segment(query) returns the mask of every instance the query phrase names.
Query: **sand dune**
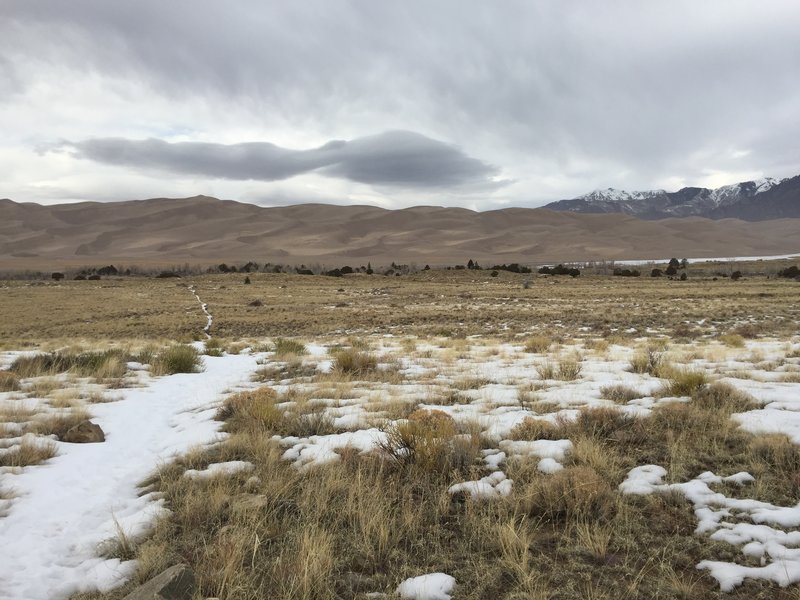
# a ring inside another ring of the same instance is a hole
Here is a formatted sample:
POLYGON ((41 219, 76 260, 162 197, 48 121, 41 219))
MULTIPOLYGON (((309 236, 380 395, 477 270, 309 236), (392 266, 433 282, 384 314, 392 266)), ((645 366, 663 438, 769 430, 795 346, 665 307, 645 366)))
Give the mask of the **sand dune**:
POLYGON ((483 264, 498 262, 535 263, 557 261, 678 257, 753 256, 800 252, 800 219, 751 222, 729 219, 714 221, 698 217, 645 221, 621 214, 579 214, 541 209, 511 208, 480 213, 460 208, 423 206, 393 211, 369 206, 339 206, 312 204, 270 208, 200 196, 186 199, 156 199, 110 203, 84 203, 48 206, 0 200, 0 265, 4 268, 47 268, 62 265, 93 265, 112 262, 123 263, 173 264, 179 262, 206 263, 249 260, 283 263, 315 262, 332 265, 400 262, 426 264, 464 263, 471 258, 483 264))

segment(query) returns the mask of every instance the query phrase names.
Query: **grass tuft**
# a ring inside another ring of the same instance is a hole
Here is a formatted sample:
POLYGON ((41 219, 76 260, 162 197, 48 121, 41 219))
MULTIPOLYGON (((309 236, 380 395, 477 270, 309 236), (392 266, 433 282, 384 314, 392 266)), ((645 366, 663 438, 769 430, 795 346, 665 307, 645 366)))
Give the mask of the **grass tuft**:
POLYGON ((181 344, 174 345, 160 352, 155 358, 152 363, 151 373, 157 376, 181 373, 193 373, 203 370, 203 365, 202 358, 197 350, 192 346, 181 344))

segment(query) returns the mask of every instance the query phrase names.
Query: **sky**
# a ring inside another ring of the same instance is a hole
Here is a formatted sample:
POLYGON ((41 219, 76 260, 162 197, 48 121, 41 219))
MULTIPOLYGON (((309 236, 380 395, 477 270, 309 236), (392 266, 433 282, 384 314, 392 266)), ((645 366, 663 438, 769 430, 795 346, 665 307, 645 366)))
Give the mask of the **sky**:
POLYGON ((538 205, 604 188, 676 190, 687 185, 714 187, 765 176, 786 177, 800 174, 800 3, 796 0, 605 0, 404 1, 340 0, 268 1, 150 0, 2 0, 0 10, 0 197, 43 204, 207 195, 270 206, 317 202, 401 208, 416 205, 459 206, 475 210, 538 205))

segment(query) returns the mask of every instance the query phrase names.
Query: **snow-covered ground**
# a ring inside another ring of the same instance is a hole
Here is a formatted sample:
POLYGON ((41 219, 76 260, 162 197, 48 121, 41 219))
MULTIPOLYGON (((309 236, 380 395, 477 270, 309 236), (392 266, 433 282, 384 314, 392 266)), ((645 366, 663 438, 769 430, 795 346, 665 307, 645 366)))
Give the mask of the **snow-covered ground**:
MULTIPOLYGON (((98 549, 121 528, 129 535, 140 535, 163 508, 160 500, 148 495, 137 497, 137 486, 158 464, 198 444, 210 444, 221 437, 213 416, 226 392, 246 386, 264 355, 205 357, 205 372, 156 378, 142 374, 143 387, 114 391, 120 400, 91 406, 93 420, 107 433, 104 444, 58 444, 59 455, 42 465, 1 471, 0 487, 15 491, 6 518, 0 518, 0 598, 63 598, 76 591, 111 588, 128 578, 136 565, 98 558, 98 549)), ((529 417, 550 422, 574 418, 582 407, 612 406, 631 415, 645 419, 657 404, 690 400, 660 396, 661 379, 628 371, 635 348, 614 345, 596 352, 579 344, 560 347, 558 356, 578 356, 581 368, 575 380, 542 379, 545 356, 525 353, 519 344, 487 342, 481 339, 416 341, 411 349, 390 337, 370 339, 374 354, 383 358, 380 368, 397 369, 402 377, 343 382, 337 394, 336 383, 312 382, 307 377, 271 383, 277 392, 315 392, 307 401, 323 411, 339 431, 330 435, 274 438, 284 447, 284 458, 302 470, 339 460, 342 447, 367 453, 386 437, 378 425, 390 419, 393 402, 445 412, 458 422, 477 426, 493 446, 482 452, 487 476, 472 481, 456 482, 449 489, 486 502, 513 493, 514 483, 504 472, 507 462, 519 456, 534 456, 542 473, 556 473, 573 450, 570 440, 509 440, 512 429, 529 417), (602 398, 603 387, 620 384, 636 390, 641 397, 619 404, 602 398), (458 389, 458 401, 441 401, 458 389)), ((730 589, 746 578, 766 579, 782 585, 800 581, 800 505, 784 507, 716 493, 711 487, 725 481, 748 486, 753 477, 746 473, 702 473, 691 481, 666 484, 663 465, 640 465, 619 489, 624 493, 641 494, 677 491, 694 505, 698 521, 697 533, 740 546, 744 557, 761 557, 762 569, 729 562, 705 561, 697 566, 717 578, 722 589, 730 589)), ((796 341, 748 341, 744 348, 730 348, 708 341, 674 359, 751 394, 763 407, 732 417, 753 434, 782 432, 800 444, 800 351, 796 341)), ((408 598, 449 598, 457 582, 439 572, 403 582, 397 592, 408 598)), ((324 345, 308 343, 304 361, 321 373, 330 372, 332 357, 324 345)), ((187 477, 208 477, 253 468, 249 463, 233 462, 185 473, 187 477)), ((301 410, 293 400, 280 405, 285 410, 301 410)))
POLYGON ((140 497, 137 485, 160 464, 197 445, 209 444, 220 438, 219 424, 213 417, 225 392, 247 384, 256 367, 257 356, 245 354, 220 357, 204 357, 204 372, 144 379, 145 387, 114 391, 119 400, 91 406, 92 421, 102 427, 106 436, 105 443, 73 444, 57 442, 58 455, 41 465, 22 468, 0 468, 0 486, 15 493, 6 516, 0 523, 0 598, 11 600, 47 600, 66 597, 80 591, 107 590, 120 584, 133 573, 135 563, 97 557, 103 544, 116 537, 119 527, 129 536, 141 535, 163 507, 160 500, 145 495, 140 497))

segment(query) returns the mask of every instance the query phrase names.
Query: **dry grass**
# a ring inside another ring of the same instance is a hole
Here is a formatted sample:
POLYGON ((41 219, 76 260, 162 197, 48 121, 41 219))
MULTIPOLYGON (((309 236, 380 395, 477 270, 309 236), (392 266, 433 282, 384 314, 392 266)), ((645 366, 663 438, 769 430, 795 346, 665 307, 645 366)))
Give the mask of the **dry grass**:
POLYGON ((18 357, 9 369, 20 378, 28 378, 55 375, 68 372, 80 377, 92 377, 103 379, 123 376, 126 371, 126 363, 129 357, 125 351, 117 349, 112 350, 73 353, 69 352, 58 352, 18 357))
POLYGON ((7 451, 0 454, 0 467, 23 467, 39 464, 57 455, 57 449, 55 443, 50 440, 24 438, 22 442, 7 451))
POLYGON ((273 343, 272 352, 273 350, 275 358, 284 358, 292 356, 298 356, 305 355, 307 352, 305 345, 301 342, 295 340, 283 338, 276 338, 273 343))
POLYGON ((198 351, 192 346, 180 344, 168 347, 157 354, 153 360, 151 366, 151 373, 156 376, 160 376, 181 373, 193 373, 203 370, 203 364, 202 359, 198 351))
POLYGON ((516 440, 533 441, 539 439, 545 439, 549 440, 562 439, 564 436, 564 427, 559 425, 555 425, 548 420, 527 417, 514 427, 509 434, 509 439, 516 440))
POLYGON ((15 373, 8 371, 0 371, 0 392, 19 391, 21 387, 19 380, 19 376, 15 373))
POLYGON ((708 378, 705 372, 686 368, 680 368, 678 369, 670 369, 667 379, 658 394, 662 396, 691 396, 703 390, 708 382, 708 378))
MULTIPOLYGON (((760 335, 791 333, 796 314, 794 282, 753 276, 732 286, 727 280, 712 281, 711 276, 718 265, 692 265, 692 279, 679 287, 663 278, 630 280, 586 273, 570 281, 519 289, 523 275, 492 279, 475 295, 474 271, 431 271, 403 277, 348 277, 345 282, 332 278, 260 273, 249 289, 270 310, 254 310, 240 297, 241 287, 229 283, 238 275, 205 275, 196 277, 198 295, 213 308, 215 335, 228 339, 329 335, 349 322, 363 332, 430 335, 432 331, 445 330, 454 335, 485 334, 510 332, 530 335, 530 306, 536 306, 536 320, 542 323, 561 322, 563 335, 585 335, 579 328, 588 327, 626 341, 610 329, 633 327, 643 332, 648 327, 670 333, 684 321, 697 322, 713 315, 718 330, 733 332, 747 318, 760 335), (330 305, 344 283, 351 299, 344 308, 330 305), (459 309, 468 303, 470 310, 459 309)), ((35 286, 23 281, 8 282, 3 293, 4 322, 0 323, 0 339, 6 348, 18 349, 35 342, 72 339, 83 336, 93 340, 198 339, 206 319, 184 284, 164 279, 125 278, 108 285, 86 286, 79 282, 35 286), (59 311, 43 321, 30 306, 59 306, 59 311)), ((751 264, 753 272, 763 271, 768 265, 751 264)))
POLYGON ((361 376, 376 370, 378 366, 378 362, 376 357, 368 352, 353 348, 342 350, 336 353, 333 364, 333 370, 345 374, 355 376, 361 376))
POLYGON ((82 422, 89 419, 90 415, 86 410, 78 408, 74 408, 69 410, 56 413, 50 413, 39 415, 31 421, 25 429, 25 433, 31 433, 45 436, 54 435, 61 440, 68 430, 82 422))
POLYGON ((548 351, 553 342, 550 338, 543 336, 532 336, 525 341, 524 350, 527 353, 542 354, 548 351))
POLYGON ((637 390, 631 387, 619 384, 610 385, 602 387, 600 391, 602 398, 621 404, 625 404, 629 401, 643 397, 643 394, 637 390))

